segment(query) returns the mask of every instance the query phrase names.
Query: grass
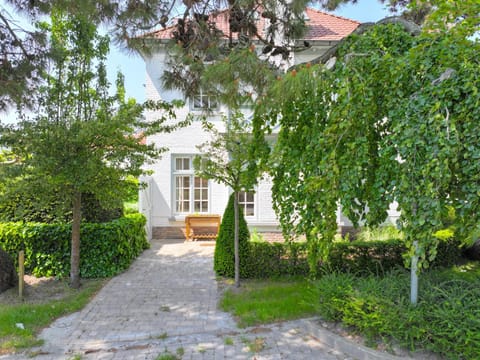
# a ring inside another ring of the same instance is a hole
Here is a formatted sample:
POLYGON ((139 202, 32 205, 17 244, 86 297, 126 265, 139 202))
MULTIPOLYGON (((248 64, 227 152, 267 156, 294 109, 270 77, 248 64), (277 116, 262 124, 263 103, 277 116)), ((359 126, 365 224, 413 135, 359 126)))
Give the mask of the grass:
POLYGON ((391 239, 403 239, 404 236, 402 232, 392 225, 387 225, 380 227, 376 228, 372 228, 364 227, 355 235, 355 239, 359 241, 383 241, 391 239))
POLYGON ((60 317, 77 311, 84 307, 95 293, 103 286, 105 280, 97 280, 95 281, 90 281, 78 290, 71 289, 66 297, 60 300, 53 300, 38 304, 32 304, 2 305, 0 309, 0 355, 35 346, 42 344, 36 337, 37 333, 56 319, 60 317), (16 324, 23 324, 24 329, 19 328, 16 324))
POLYGON ((317 298, 315 294, 315 290, 311 285, 309 281, 303 279, 294 281, 244 281, 240 292, 231 290, 226 291, 221 302, 221 306, 223 310, 231 312, 237 317, 239 325, 243 327, 286 320, 290 320, 307 317, 314 316, 316 307, 315 304, 317 298))
POLYGON ((243 337, 242 341, 248 348, 250 353, 258 353, 265 349, 265 338, 261 337, 255 337, 255 339, 251 340, 243 337))
POLYGON ((161 354, 156 357, 156 360, 179 360, 182 358, 178 356, 167 351, 165 353, 161 354))

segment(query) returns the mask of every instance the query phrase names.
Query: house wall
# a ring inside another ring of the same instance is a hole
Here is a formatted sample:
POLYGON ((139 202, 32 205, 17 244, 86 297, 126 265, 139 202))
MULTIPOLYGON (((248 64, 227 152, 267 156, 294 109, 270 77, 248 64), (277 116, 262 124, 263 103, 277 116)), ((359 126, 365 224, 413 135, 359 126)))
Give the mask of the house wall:
MULTIPOLYGON (((210 135, 201 128, 201 122, 197 120, 189 126, 168 134, 163 133, 148 137, 147 143, 168 148, 160 160, 148 165, 146 169, 152 171, 148 188, 142 191, 141 197, 143 202, 141 209, 148 216, 153 238, 185 238, 184 223, 184 216, 175 216, 174 211, 173 180, 173 156, 178 155, 192 155, 200 153, 196 146, 208 140, 210 135)), ((257 187, 255 195, 255 216, 245 218, 250 227, 266 234, 266 238, 271 240, 280 238, 279 224, 272 207, 271 188, 271 179, 267 178, 260 181, 257 187)), ((175 91, 168 91, 162 88, 161 77, 165 69, 165 53, 161 49, 150 56, 145 56, 146 68, 146 99, 169 101, 183 99, 182 93, 175 91)), ((224 185, 209 181, 209 213, 222 215, 228 201, 230 190, 224 185)), ((308 62, 319 56, 330 47, 323 45, 311 48, 296 55, 293 60, 295 64, 308 62)), ((223 126, 222 117, 226 115, 228 110, 224 107, 220 107, 219 111, 210 117, 210 121, 214 122, 221 131, 223 126)), ((352 223, 338 210, 337 215, 339 229, 352 229, 352 223)), ((186 103, 183 107, 176 111, 178 121, 184 120, 187 115, 192 112, 190 104, 186 103)), ((399 215, 394 204, 389 211, 389 222, 395 222, 399 215)), ((161 113, 152 111, 145 114, 147 119, 153 121, 161 113)))
MULTIPOLYGON (((200 154, 196 146, 208 140, 210 135, 204 131, 199 120, 194 120, 191 125, 169 134, 162 133, 147 137, 147 143, 168 148, 159 161, 146 166, 146 170, 150 170, 152 174, 149 188, 142 191, 149 194, 151 207, 150 218, 154 238, 184 238, 184 216, 174 214, 173 160, 175 155, 192 155, 200 154)), ((162 52, 158 52, 149 57, 145 57, 146 67, 146 99, 171 101, 184 98, 179 91, 167 91, 162 88, 161 76, 165 68, 165 57, 162 52)), ((271 194, 271 181, 267 179, 259 182, 255 196, 255 216, 246 218, 250 227, 261 227, 264 231, 278 232, 278 222, 272 207, 271 194)), ((223 215, 231 191, 227 187, 209 180, 209 213, 223 215)), ((221 106, 219 110, 212 115, 209 120, 216 124, 217 128, 222 132, 223 126, 222 118, 227 115, 227 109, 221 106)), ((187 102, 184 106, 176 111, 178 121, 184 120, 189 113, 198 116, 202 114, 192 111, 191 104, 187 102)), ((151 111, 146 113, 146 119, 152 121, 162 113, 151 111)))

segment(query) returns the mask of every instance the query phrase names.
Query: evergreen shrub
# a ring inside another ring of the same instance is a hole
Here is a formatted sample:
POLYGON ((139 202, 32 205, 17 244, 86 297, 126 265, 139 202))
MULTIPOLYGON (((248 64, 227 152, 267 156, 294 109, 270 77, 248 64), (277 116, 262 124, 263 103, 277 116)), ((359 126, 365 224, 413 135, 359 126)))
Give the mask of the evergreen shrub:
MULTIPOLYGON (((55 192, 49 201, 40 203, 36 194, 28 193, 23 194, 3 194, 0 198, 0 221, 7 222, 30 222, 47 223, 49 224, 70 222, 72 219, 72 210, 70 204, 66 204, 55 192)), ((122 200, 118 199, 113 208, 105 208, 93 194, 85 193, 82 196, 82 221, 93 223, 99 223, 108 222, 123 216, 123 204, 122 200)))
MULTIPOLYGON (((319 264, 319 273, 327 273, 331 272, 350 273, 360 275, 382 275, 398 267, 405 268, 405 262, 404 255, 406 248, 403 241, 398 239, 392 239, 383 241, 349 242, 344 241, 333 243, 330 253, 328 264, 319 264)), ((251 278, 266 278, 286 276, 308 275, 307 247, 305 242, 288 242, 282 243, 250 242, 250 255, 248 259, 246 274, 251 278)), ((460 241, 451 239, 444 241, 440 241, 437 250, 437 257, 431 265, 432 267, 449 266, 457 263, 461 256, 462 251, 460 245, 460 241)))
MULTIPOLYGON (((230 197, 227 206, 225 210, 217 237, 214 255, 214 269, 217 275, 234 278, 235 274, 234 232, 235 221, 234 210, 234 198, 235 192, 230 197)), ((244 217, 243 210, 239 206, 239 248, 240 270, 240 277, 245 278, 250 277, 248 271, 249 269, 247 265, 250 257, 250 250, 249 241, 250 235, 247 224, 244 217)))
MULTIPOLYGON (((132 261, 145 249, 149 247, 145 232, 146 218, 140 214, 133 214, 105 223, 83 223, 81 227, 80 274, 84 278, 93 278, 113 276, 128 268, 132 261)), ((56 276, 61 277, 68 276, 70 269, 71 224, 18 223, 0 223, 0 244, 15 260, 20 249, 25 251, 25 266, 26 272, 37 276, 56 276)))

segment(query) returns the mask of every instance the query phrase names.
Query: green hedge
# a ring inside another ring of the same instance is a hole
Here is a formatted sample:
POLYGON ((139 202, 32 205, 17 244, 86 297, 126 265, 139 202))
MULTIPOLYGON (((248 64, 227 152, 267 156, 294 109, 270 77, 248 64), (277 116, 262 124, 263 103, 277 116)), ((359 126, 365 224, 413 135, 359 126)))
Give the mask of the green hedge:
MULTIPOLYGON (((20 194, 16 193, 12 194, 0 194, 0 222, 29 222, 54 224, 65 223, 72 221, 72 209, 67 203, 55 193, 50 200, 45 202, 39 202, 35 194, 25 193, 20 194)), ((120 198, 116 200, 113 208, 104 208, 98 199, 91 193, 82 193, 82 221, 93 223, 100 223, 107 222, 123 217, 123 202, 120 198)))
POLYGON ((250 242, 250 256, 247 262, 247 268, 246 273, 248 278, 273 278, 283 276, 291 276, 300 275, 307 276, 309 273, 309 268, 306 257, 306 243, 279 243, 257 242, 250 242))
MULTIPOLYGON (((404 260, 403 255, 406 251, 403 241, 396 239, 382 241, 354 242, 335 242, 331 249, 328 264, 319 264, 319 273, 332 272, 346 272, 361 275, 381 275, 397 267, 404 267, 404 260)), ((308 275, 307 252, 306 243, 284 243, 250 242, 250 255, 246 265, 245 274, 250 278, 267 278, 285 276, 308 275)), ((437 258, 432 265, 434 267, 451 265, 457 262, 461 256, 460 242, 455 240, 449 240, 439 242, 437 258)))
MULTIPOLYGON (((142 214, 133 214, 105 223, 83 223, 81 229, 80 275, 84 278, 92 278, 113 276, 126 269, 137 256, 149 246, 146 237, 144 228, 146 221, 142 214)), ((70 269, 70 258, 71 224, 11 223, 0 223, 0 244, 15 260, 19 251, 25 249, 25 264, 26 272, 38 276, 68 276, 70 269)))

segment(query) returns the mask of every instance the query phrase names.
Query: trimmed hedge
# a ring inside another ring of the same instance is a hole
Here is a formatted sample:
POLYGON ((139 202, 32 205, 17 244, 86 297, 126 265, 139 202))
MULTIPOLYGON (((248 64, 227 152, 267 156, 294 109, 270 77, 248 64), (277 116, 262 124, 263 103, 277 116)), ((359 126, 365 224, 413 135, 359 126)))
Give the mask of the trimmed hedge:
MULTIPOLYGON (((234 231, 235 222, 234 209, 234 197, 235 193, 232 193, 223 215, 222 221, 220 227, 217 237, 214 255, 214 270, 217 275, 234 278, 235 273, 234 231)), ((247 264, 250 257, 249 241, 250 235, 244 216, 242 208, 239 205, 239 250, 240 272, 240 277, 245 278, 249 277, 247 272, 248 268, 247 264)))
MULTIPOLYGON (((343 272, 361 275, 382 275, 395 268, 405 266, 405 261, 403 255, 406 251, 403 241, 395 239, 385 241, 351 242, 335 242, 331 248, 328 264, 319 264, 319 273, 332 272, 343 272)), ((250 254, 244 272, 248 278, 267 278, 285 276, 295 276, 299 275, 306 276, 310 273, 307 261, 307 248, 306 243, 284 243, 250 242, 250 254)), ((454 265, 460 258, 462 252, 459 241, 453 240, 439 242, 436 260, 430 265, 433 267, 454 265)))
MULTIPOLYGON (((9 194, 0 198, 0 221, 5 222, 29 222, 55 224, 72 222, 72 208, 62 200, 58 198, 58 193, 45 203, 39 204, 35 194, 24 193, 20 194, 9 194)), ((123 202, 120 198, 116 200, 113 208, 104 208, 98 199, 91 193, 82 193, 82 221, 90 223, 100 223, 107 222, 123 217, 123 202)))
MULTIPOLYGON (((140 214, 131 214, 107 223, 84 223, 81 227, 80 276, 84 278, 90 278, 107 277, 115 275, 126 269, 137 256, 145 249, 149 247, 145 232, 146 219, 140 214)), ((0 223, 0 244, 15 260, 20 249, 25 251, 25 266, 26 272, 38 276, 68 276, 70 269, 70 258, 71 224, 13 223, 0 223)))
POLYGON ((250 254, 245 271, 248 278, 273 278, 283 276, 292 276, 299 275, 306 276, 310 273, 306 255, 307 248, 305 243, 280 243, 258 242, 250 242, 250 254))

